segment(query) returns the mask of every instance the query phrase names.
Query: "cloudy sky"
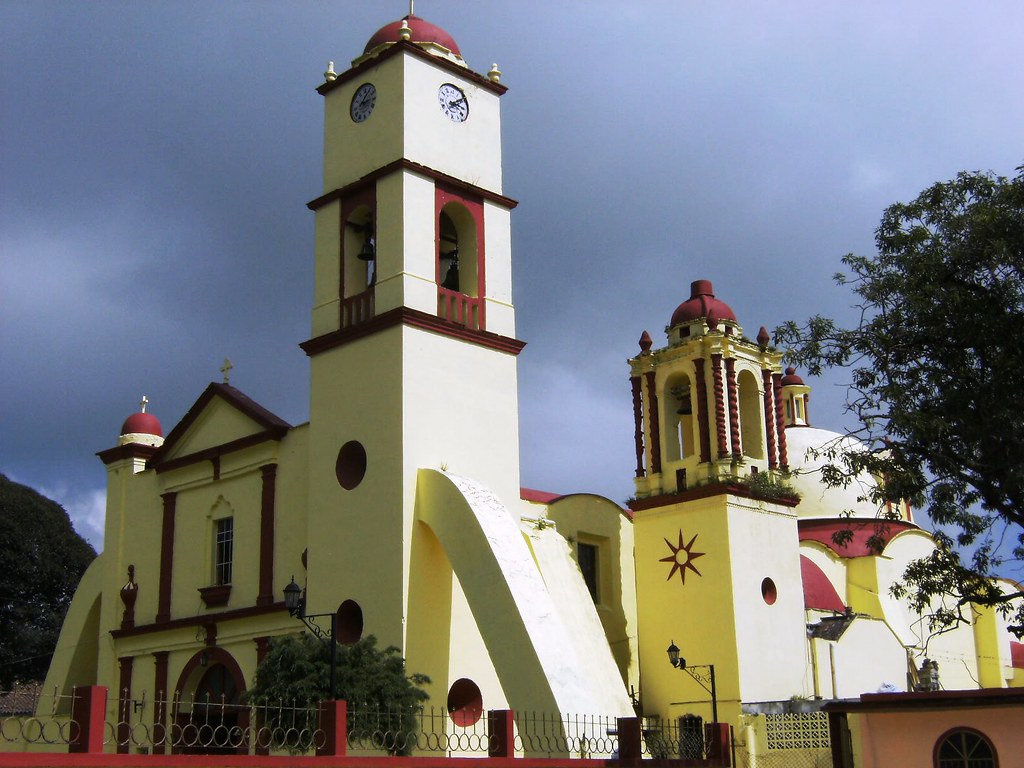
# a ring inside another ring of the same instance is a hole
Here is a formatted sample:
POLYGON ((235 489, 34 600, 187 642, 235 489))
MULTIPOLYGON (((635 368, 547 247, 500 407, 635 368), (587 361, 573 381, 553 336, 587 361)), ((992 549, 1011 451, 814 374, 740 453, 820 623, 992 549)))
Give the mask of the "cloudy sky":
MULTIPOLYGON (((843 253, 872 251, 873 231, 885 206, 965 169, 1011 174, 1024 160, 1024 88, 1020 76, 1024 10, 1018 2, 666 2, 417 0, 416 13, 451 32, 472 69, 483 73, 496 61, 510 90, 502 99, 505 193, 521 202, 513 214, 514 274, 519 336, 529 344, 519 358, 523 484, 556 492, 595 491, 620 502, 632 494, 632 421, 626 362, 645 328, 661 343, 666 322, 694 279, 709 278, 749 332, 820 312, 849 318, 850 295, 830 282, 843 253)), ((233 384, 293 424, 308 418, 308 361, 296 344, 309 337, 313 217, 304 204, 321 192, 322 99, 314 90, 329 59, 344 68, 378 27, 407 13, 408 0, 329 2, 4 2, 0 3, 0 73, 0 471, 64 503, 82 534, 101 547, 105 471, 95 452, 115 445, 120 425, 145 393, 168 432, 230 357, 233 384)), ((817 427, 841 426, 841 378, 815 383, 812 419, 817 427)))

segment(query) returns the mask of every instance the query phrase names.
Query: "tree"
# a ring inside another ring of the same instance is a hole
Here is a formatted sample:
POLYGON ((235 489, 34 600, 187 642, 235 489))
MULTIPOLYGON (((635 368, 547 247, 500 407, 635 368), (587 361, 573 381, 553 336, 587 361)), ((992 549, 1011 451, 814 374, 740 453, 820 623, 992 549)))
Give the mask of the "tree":
POLYGON ((74 531, 67 513, 60 505, 26 486, 13 482, 0 473, 0 689, 9 689, 15 681, 40 681, 45 677, 67 609, 81 576, 97 554, 92 547, 74 531))
POLYGON ((815 375, 828 368, 847 367, 852 375, 846 408, 856 417, 860 449, 829 451, 824 481, 839 486, 863 470, 884 479, 871 498, 881 505, 905 499, 925 510, 937 527, 935 553, 910 565, 893 593, 908 597, 916 610, 931 613, 932 629, 947 628, 968 617, 970 603, 996 607, 1010 617, 1012 632, 1024 636, 1024 591, 993 579, 1013 562, 1024 561, 1024 289, 1024 165, 1013 179, 976 172, 962 172, 953 180, 931 186, 910 203, 895 203, 886 209, 875 235, 877 256, 848 255, 842 259, 852 274, 834 277, 856 293, 860 319, 855 327, 845 328, 820 315, 799 326, 792 321, 775 330, 776 344, 792 346, 786 357, 815 375))
MULTIPOLYGON (((379 650, 375 636, 370 635, 350 645, 340 645, 337 650, 337 698, 348 702, 348 730, 352 737, 369 741, 393 754, 409 754, 419 731, 418 717, 422 704, 430 696, 418 686, 431 683, 426 675, 415 673, 408 675, 398 648, 392 646, 379 650)), ((266 708, 267 724, 278 731, 277 744, 290 747, 303 747, 298 729, 287 730, 296 720, 295 711, 300 711, 299 720, 312 722, 313 709, 318 702, 328 698, 330 654, 329 645, 306 634, 283 636, 273 639, 269 651, 257 668, 255 682, 247 697, 250 703, 266 708)))

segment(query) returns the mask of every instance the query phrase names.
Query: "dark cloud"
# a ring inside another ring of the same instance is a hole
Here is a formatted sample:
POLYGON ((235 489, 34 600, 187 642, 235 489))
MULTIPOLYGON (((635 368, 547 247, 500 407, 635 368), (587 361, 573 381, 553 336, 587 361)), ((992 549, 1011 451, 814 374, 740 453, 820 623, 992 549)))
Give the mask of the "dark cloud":
MULTIPOLYGON (((964 168, 1010 172, 1022 161, 1019 134, 1024 115, 1017 60, 1024 19, 1015 3, 870 3, 813 9, 798 3, 565 2, 467 3, 422 0, 416 11, 452 32, 475 71, 498 61, 510 90, 503 100, 505 193, 522 201, 512 218, 519 336, 530 343, 520 359, 523 483, 556 491, 593 490, 620 501, 632 493, 632 423, 625 364, 644 328, 657 338, 694 278, 710 278, 749 331, 819 312, 842 313, 850 298, 829 282, 843 252, 867 252, 882 208, 964 168)), ((120 424, 145 392, 168 430, 231 356, 235 385, 294 424, 307 418, 307 361, 296 345, 308 336, 312 277, 312 217, 303 204, 319 194, 322 115, 316 85, 329 58, 343 69, 378 27, 406 12, 406 3, 72 3, 8 0, 0 5, 0 22, 9 33, 0 54, 0 253, 0 354, 4 367, 0 471, 57 494, 95 539, 103 469, 92 453, 114 444, 120 424)), ((814 417, 821 427, 840 424, 842 391, 836 380, 816 385, 814 417)))

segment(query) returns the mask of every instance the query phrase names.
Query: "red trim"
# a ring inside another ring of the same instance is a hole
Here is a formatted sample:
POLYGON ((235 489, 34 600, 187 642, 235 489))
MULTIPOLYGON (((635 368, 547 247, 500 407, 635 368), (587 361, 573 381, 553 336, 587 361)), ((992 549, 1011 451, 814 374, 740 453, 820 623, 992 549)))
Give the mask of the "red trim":
POLYGON ((75 689, 72 702, 71 719, 77 727, 71 729, 68 748, 69 753, 80 754, 102 754, 105 731, 105 713, 107 698, 107 689, 102 686, 83 686, 75 689))
POLYGON ((167 751, 165 741, 166 735, 166 704, 169 698, 168 683, 168 665, 169 651, 158 651, 153 654, 155 658, 154 693, 154 714, 152 738, 153 742, 153 754, 163 754, 167 751))
POLYGON ((134 656, 119 657, 118 713, 118 722, 116 730, 117 753, 124 754, 129 753, 130 740, 131 692, 134 656))
POLYGON ((550 503, 562 497, 562 494, 558 494, 522 487, 520 489, 520 498, 523 500, 545 504, 550 503))
POLYGON ((644 374, 647 385, 648 408, 651 437, 650 451, 651 455, 651 474, 659 474, 661 470, 660 437, 660 430, 658 412, 658 400, 655 381, 655 374, 652 370, 644 374))
POLYGON ((984 688, 973 690, 956 690, 928 692, 867 693, 861 695, 859 701, 834 701, 823 706, 821 710, 831 712, 888 711, 900 711, 920 709, 961 709, 969 707, 1002 707, 1024 704, 1024 688, 984 688))
POLYGON ((231 593, 231 584, 223 584, 204 587, 197 590, 206 607, 219 607, 227 604, 231 593))
POLYGON ((735 359, 730 357, 725 359, 728 407, 730 426, 730 434, 733 459, 742 459, 742 447, 739 428, 738 395, 735 368, 735 359))
POLYGON ((213 613, 207 613, 179 618, 160 623, 137 626, 129 630, 114 630, 110 632, 111 636, 116 639, 131 637, 193 626, 205 625, 211 622, 222 622, 268 614, 286 610, 283 601, 266 606, 256 606, 213 613))
POLYGON ((764 422, 768 453, 768 464, 769 470, 775 470, 778 465, 775 422, 774 391, 771 369, 763 368, 762 373, 764 416, 764 422))
POLYGON ((450 175, 421 164, 403 158, 391 162, 365 175, 356 181, 331 191, 307 203, 307 207, 314 211, 336 200, 343 199, 357 191, 375 183, 379 179, 399 171, 410 171, 444 184, 460 191, 465 195, 479 197, 511 210, 519 205, 516 200, 467 182, 450 175))
POLYGON ((155 465, 151 464, 159 474, 206 461, 211 461, 213 480, 219 480, 220 472, 220 460, 222 456, 270 441, 281 441, 287 432, 274 429, 263 431, 216 446, 159 463, 155 465))
POLYGON ((158 472, 200 461, 211 460, 215 457, 270 439, 280 440, 292 426, 232 386, 214 382, 208 386, 178 424, 171 430, 164 443, 155 453, 149 462, 149 466, 155 466, 158 472), (261 432, 229 443, 168 461, 163 459, 189 429, 215 397, 223 399, 263 428, 261 432))
POLYGON ((482 330, 486 329, 486 315, 485 237, 483 203, 479 196, 467 196, 464 191, 442 182, 435 182, 435 281, 438 286, 438 317, 456 321, 471 328, 482 330), (441 263, 440 216, 444 207, 452 202, 462 206, 473 218, 476 255, 476 296, 470 296, 464 311, 460 311, 455 318, 451 313, 443 311, 445 305, 452 303, 445 300, 445 294, 452 292, 440 287, 443 279, 441 263), (476 318, 471 317, 475 310, 476 318))
POLYGON ((175 491, 161 494, 163 501, 158 599, 158 608, 155 621, 160 624, 170 620, 171 591, 172 587, 176 495, 175 491))
POLYGON ((1015 669, 1024 669, 1024 643, 1010 640, 1011 666, 1015 669))
POLYGON ((700 446, 700 463, 711 462, 710 433, 709 429, 707 387, 704 358, 697 358, 693 360, 695 371, 698 421, 700 446))
POLYGON ((486 77, 474 72, 447 59, 437 56, 426 51, 413 42, 398 40, 382 52, 337 75, 335 80, 326 82, 317 87, 317 92, 324 96, 343 84, 377 67, 383 62, 392 57, 404 52, 428 62, 434 66, 448 71, 463 79, 470 80, 476 85, 499 96, 503 95, 507 90, 507 86, 492 81, 486 77))
POLYGON ((800 561, 805 609, 813 609, 834 611, 840 613, 844 612, 846 607, 831 582, 818 565, 804 555, 800 555, 800 561))
POLYGON ((746 486, 726 482, 702 486, 681 492, 636 499, 627 502, 628 507, 635 512, 726 494, 751 499, 766 501, 785 507, 794 508, 799 504, 799 500, 779 498, 773 499, 766 499, 753 493, 746 486))
POLYGON ((270 649, 270 636, 262 636, 253 638, 253 640, 256 645, 256 654, 257 666, 263 661, 270 649))
POLYGON ((635 375, 630 377, 635 428, 634 437, 636 461, 635 477, 639 478, 645 476, 644 457, 641 378, 635 375))
POLYGON ((487 348, 517 356, 527 344, 514 338, 502 336, 488 331, 474 330, 458 324, 445 321, 421 311, 405 307, 399 307, 376 316, 370 321, 351 327, 328 333, 303 342, 299 346, 310 357, 344 345, 398 325, 419 328, 487 348))
POLYGON ((718 459, 728 458, 728 450, 725 420, 726 416, 722 367, 722 357, 721 353, 711 354, 715 406, 716 430, 718 445, 718 459))
POLYGON ((915 524, 900 520, 881 520, 873 518, 835 518, 831 519, 802 519, 798 521, 799 541, 815 541, 826 546, 840 556, 850 558, 877 555, 881 553, 872 550, 868 543, 869 539, 875 536, 881 536, 885 546, 899 533, 909 530, 921 530, 915 524), (844 546, 838 546, 832 536, 841 531, 850 531, 853 538, 844 546))
POLYGON ((256 601, 257 606, 271 605, 274 601, 273 590, 275 530, 275 508, 277 464, 268 464, 261 467, 262 491, 261 500, 259 565, 259 594, 256 601))
POLYGON ((95 453, 106 466, 121 460, 136 458, 142 458, 149 460, 159 449, 155 446, 131 443, 130 444, 122 445, 95 453))
MULTIPOLYGON (((194 653, 184 666, 178 677, 177 682, 173 690, 174 693, 181 693, 193 672, 203 664, 203 657, 206 656, 207 665, 211 662, 218 663, 224 666, 234 681, 237 692, 241 695, 247 690, 243 674, 234 657, 225 649, 218 647, 208 647, 194 653)), ((177 716, 177 703, 173 714, 177 716)))

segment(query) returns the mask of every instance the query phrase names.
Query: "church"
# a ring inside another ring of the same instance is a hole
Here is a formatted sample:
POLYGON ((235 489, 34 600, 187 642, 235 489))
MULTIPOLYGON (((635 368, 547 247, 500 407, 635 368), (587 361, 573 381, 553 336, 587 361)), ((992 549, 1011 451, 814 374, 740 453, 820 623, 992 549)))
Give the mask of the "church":
MULTIPOLYGON (((145 405, 125 420, 117 444, 98 452, 108 475, 104 550, 83 577, 65 622, 45 686, 68 694, 75 686, 104 684, 122 707, 144 695, 187 703, 208 694, 239 700, 273 638, 303 630, 285 606, 286 586, 301 591, 308 614, 333 615, 338 642, 351 643, 368 634, 400 649, 409 670, 429 675, 430 704, 452 712, 451 730, 467 726, 491 709, 673 720, 686 715, 729 724, 748 752, 788 748, 769 718, 818 712, 826 702, 877 693, 1024 687, 1024 651, 996 612, 976 608, 970 624, 939 636, 889 590, 909 562, 935 547, 909 506, 889 510, 884 525, 864 493, 876 480, 866 476, 839 490, 822 485, 817 451, 847 438, 812 426, 810 388, 772 346, 765 327, 748 337, 731 306, 698 274, 676 308, 665 307, 665 338, 643 332, 629 362, 635 449, 635 495, 626 507, 587 492, 561 496, 521 487, 516 360, 525 343, 516 337, 510 222, 517 202, 503 194, 500 101, 507 89, 496 66, 481 74, 468 67, 455 40, 441 28, 411 15, 381 27, 342 73, 329 66, 318 89, 324 104, 323 188, 307 205, 314 215, 314 280, 310 337, 300 343, 310 362, 309 422, 292 426, 227 382, 212 382, 168 431, 145 405), (853 538, 840 547, 832 534, 848 528, 853 538)), ((152 723, 179 714, 150 707, 152 723)))

